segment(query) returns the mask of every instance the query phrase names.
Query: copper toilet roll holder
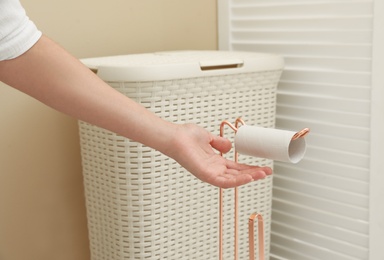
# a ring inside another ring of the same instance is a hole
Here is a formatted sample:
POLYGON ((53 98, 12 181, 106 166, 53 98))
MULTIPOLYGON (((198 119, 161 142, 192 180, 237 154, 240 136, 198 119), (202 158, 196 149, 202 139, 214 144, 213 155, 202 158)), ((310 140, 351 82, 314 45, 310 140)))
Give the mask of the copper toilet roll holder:
MULTIPOLYGON (((258 260, 265 260, 264 249, 264 223, 262 215, 258 213, 252 213, 249 217, 248 225, 249 237, 249 260, 255 260, 254 233, 254 227, 255 219, 257 219, 258 227, 258 260)), ((234 259, 238 260, 238 211, 238 189, 236 186, 234 189, 234 231, 234 259)), ((219 190, 219 260, 223 260, 223 190, 221 187, 219 190)), ((239 116, 236 120, 234 125, 225 119, 220 125, 220 136, 223 137, 224 135, 224 126, 227 125, 236 133, 238 129, 239 125, 245 125, 245 123, 239 116)), ((303 137, 309 132, 309 128, 305 128, 293 135, 292 140, 294 140, 303 137)), ((235 149, 234 160, 236 162, 238 162, 238 153, 235 149)), ((220 155, 223 156, 223 153, 220 155)))

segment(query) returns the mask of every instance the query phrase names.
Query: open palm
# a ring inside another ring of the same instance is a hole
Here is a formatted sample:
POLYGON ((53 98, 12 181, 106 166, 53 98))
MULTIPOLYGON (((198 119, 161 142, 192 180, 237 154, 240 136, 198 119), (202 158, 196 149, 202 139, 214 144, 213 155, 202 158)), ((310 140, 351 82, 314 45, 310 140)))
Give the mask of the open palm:
POLYGON ((228 152, 231 148, 231 144, 229 140, 219 136, 215 136, 199 126, 192 124, 179 125, 177 136, 171 150, 168 155, 175 159, 181 165, 191 173, 201 180, 218 187, 227 188, 236 187, 250 182, 256 180, 262 179, 271 174, 272 172, 271 168, 267 167, 252 166, 238 163, 226 159, 216 152, 214 150, 224 153, 228 152))

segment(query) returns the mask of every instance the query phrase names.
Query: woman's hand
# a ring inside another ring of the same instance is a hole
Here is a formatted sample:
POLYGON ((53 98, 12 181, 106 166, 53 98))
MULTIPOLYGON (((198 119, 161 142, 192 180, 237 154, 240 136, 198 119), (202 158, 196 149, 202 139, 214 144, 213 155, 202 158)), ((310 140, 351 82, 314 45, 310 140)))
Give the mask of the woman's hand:
POLYGON ((183 125, 179 125, 174 136, 174 140, 164 153, 173 158, 181 165, 200 180, 221 188, 227 188, 236 187, 250 182, 256 180, 263 179, 268 175, 272 174, 271 168, 267 167, 252 166, 236 163, 223 157, 212 149, 213 148, 220 152, 225 153, 231 149, 231 144, 228 139, 218 136, 213 135, 204 129, 194 124, 187 124, 183 125))

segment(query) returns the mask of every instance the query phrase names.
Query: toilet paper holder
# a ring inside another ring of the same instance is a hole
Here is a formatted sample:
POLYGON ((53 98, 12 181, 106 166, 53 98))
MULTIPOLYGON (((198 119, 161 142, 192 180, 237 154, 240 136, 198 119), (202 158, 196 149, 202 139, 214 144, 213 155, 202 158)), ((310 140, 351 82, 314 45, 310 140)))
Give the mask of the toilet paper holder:
MULTIPOLYGON (((254 225, 255 219, 257 219, 258 225, 258 260, 264 260, 264 225, 263 216, 259 213, 252 213, 249 218, 248 225, 249 236, 248 240, 249 244, 249 260, 255 260, 254 237, 254 225)), ((236 186, 234 189, 234 255, 234 259, 238 260, 238 203, 238 189, 236 186)), ((219 190, 219 260, 223 260, 223 190, 221 187, 219 190)), ((235 120, 235 124, 230 123, 228 120, 224 120, 220 125, 220 136, 224 138, 224 128, 227 124, 236 134, 238 130, 241 125, 246 125, 243 119, 240 117, 235 120)), ((295 133, 290 135, 290 141, 294 141, 304 137, 310 132, 309 128, 305 128, 295 133)), ((238 153, 235 145, 234 161, 238 163, 238 153)), ((220 154, 223 156, 223 153, 220 154)), ((305 143, 304 148, 305 150, 305 143)))

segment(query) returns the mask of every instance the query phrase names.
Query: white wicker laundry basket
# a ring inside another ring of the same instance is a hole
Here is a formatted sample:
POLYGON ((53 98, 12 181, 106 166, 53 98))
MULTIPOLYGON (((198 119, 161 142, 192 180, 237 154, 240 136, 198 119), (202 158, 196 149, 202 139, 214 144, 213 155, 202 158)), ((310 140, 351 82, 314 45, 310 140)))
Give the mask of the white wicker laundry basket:
MULTIPOLYGON (((197 179, 172 160, 152 149, 95 126, 79 121, 87 212, 92 260, 150 259, 182 259, 195 260, 218 259, 218 205, 219 189, 197 179)), ((276 88, 283 66, 282 57, 268 54, 213 51, 182 51, 85 59, 83 62, 111 86, 126 95, 140 103, 166 120, 179 123, 188 122, 196 123, 219 135, 219 124, 224 120, 232 121, 241 116, 246 123, 274 128, 276 88)), ((248 259, 248 216, 254 212, 262 213, 265 220, 266 258, 268 260, 269 248, 272 176, 263 180, 246 185, 239 188, 240 213, 239 252, 240 259, 248 259)), ((233 259, 233 190, 229 189, 224 192, 225 203, 224 212, 224 259, 233 259)), ((272 166, 271 160, 252 158, 239 155, 239 162, 272 166)), ((232 132, 229 128, 225 136, 232 140, 232 132)))

